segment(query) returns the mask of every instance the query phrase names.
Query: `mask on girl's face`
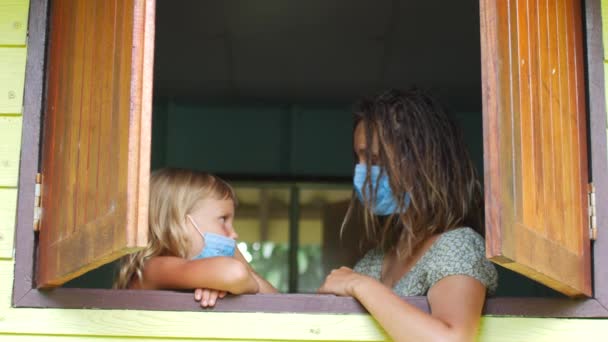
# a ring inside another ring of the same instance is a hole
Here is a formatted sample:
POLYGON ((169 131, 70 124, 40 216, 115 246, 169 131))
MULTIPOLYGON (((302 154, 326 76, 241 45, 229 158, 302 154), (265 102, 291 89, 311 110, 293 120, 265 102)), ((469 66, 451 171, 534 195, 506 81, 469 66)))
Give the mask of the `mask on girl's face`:
POLYGON ((208 232, 202 233, 197 225, 192 218, 192 217, 188 215, 188 218, 203 238, 205 245, 202 250, 198 255, 193 258, 193 260, 206 258, 220 256, 228 256, 232 257, 235 253, 236 244, 235 240, 229 238, 218 234, 208 232))
MULTIPOLYGON (((376 165, 372 165, 370 171, 370 180, 372 193, 375 193, 375 201, 371 209, 374 214, 382 216, 386 216, 396 213, 398 204, 391 190, 387 174, 382 172, 382 169, 376 165)), ((355 167, 353 182, 357 195, 361 203, 365 204, 363 196, 363 188, 366 176, 366 171, 367 169, 365 164, 357 164, 355 167)), ((405 193, 405 209, 407 209, 410 203, 410 197, 409 193, 405 193)), ((366 195, 370 195, 368 192, 366 195)))

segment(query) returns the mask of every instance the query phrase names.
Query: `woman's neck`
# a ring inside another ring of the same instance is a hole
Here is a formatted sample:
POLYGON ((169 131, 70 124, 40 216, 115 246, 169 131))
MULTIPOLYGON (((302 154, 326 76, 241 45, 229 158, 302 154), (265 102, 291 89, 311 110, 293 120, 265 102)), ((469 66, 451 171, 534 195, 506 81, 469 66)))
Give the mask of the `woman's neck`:
POLYGON ((381 278, 381 282, 392 289, 397 282, 407 274, 425 254, 440 235, 434 235, 423 240, 414 247, 411 254, 409 256, 405 257, 397 251, 403 251, 405 247, 404 242, 400 241, 397 246, 387 253, 385 255, 382 267, 381 278))

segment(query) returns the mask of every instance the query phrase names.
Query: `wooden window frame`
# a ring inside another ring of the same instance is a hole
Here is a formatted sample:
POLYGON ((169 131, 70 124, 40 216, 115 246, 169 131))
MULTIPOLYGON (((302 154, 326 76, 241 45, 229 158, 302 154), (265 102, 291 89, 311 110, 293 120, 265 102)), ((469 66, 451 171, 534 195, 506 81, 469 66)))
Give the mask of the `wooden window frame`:
MULTIPOLYGON (((35 182, 36 174, 39 169, 39 160, 42 111, 45 97, 45 59, 46 53, 48 0, 30 0, 28 47, 24 99, 22 144, 18 196, 15 248, 15 270, 12 303, 15 308, 84 308, 186 311, 202 311, 190 293, 170 291, 87 289, 57 288, 53 290, 38 290, 34 284, 36 243, 33 229, 35 182)), ((587 95, 588 100, 591 177, 596 191, 598 238, 593 244, 594 298, 582 299, 497 297, 487 299, 483 315, 521 315, 532 317, 608 318, 608 231, 602 231, 608 224, 608 164, 604 75, 601 15, 601 0, 584 0, 586 29, 587 95)), ((218 302, 214 308, 204 311, 227 312, 248 312, 335 313, 339 314, 366 313, 365 309, 353 298, 325 295, 286 294, 282 295, 245 295, 226 298, 218 302)), ((426 297, 404 297, 403 299, 428 313, 429 309, 426 297)))

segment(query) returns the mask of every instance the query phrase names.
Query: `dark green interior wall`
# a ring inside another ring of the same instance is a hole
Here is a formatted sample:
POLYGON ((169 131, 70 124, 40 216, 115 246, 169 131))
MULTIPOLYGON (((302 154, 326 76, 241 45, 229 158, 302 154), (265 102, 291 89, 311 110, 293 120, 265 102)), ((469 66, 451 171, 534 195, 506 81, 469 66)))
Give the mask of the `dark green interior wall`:
POLYGON ((465 143, 468 149, 469 154, 477 170, 479 176, 483 181, 483 142, 482 129, 481 114, 478 112, 455 112, 450 114, 450 116, 453 121, 460 129, 465 143))
MULTIPOLYGON (((352 145, 352 118, 349 105, 340 106, 284 105, 198 105, 194 103, 177 103, 166 100, 156 100, 154 104, 151 166, 153 170, 165 166, 197 169, 219 174, 247 176, 294 178, 310 176, 319 178, 328 177, 348 180, 352 175, 353 160, 352 145)), ((481 114, 473 112, 457 112, 451 114, 452 119, 461 128, 466 145, 481 177, 483 177, 483 150, 481 114)), ((496 296, 560 296, 555 291, 499 266, 500 285, 496 296)), ((116 264, 109 264, 91 272, 67 284, 68 287, 111 287, 116 264)))
POLYGON ((168 110, 168 101, 163 100, 159 101, 157 99, 153 104, 152 140, 151 143, 151 169, 154 170, 163 167, 166 163, 167 130, 168 110))
MULTIPOLYGON (((280 177, 337 177, 347 179, 352 176, 353 159, 352 146, 352 115, 349 105, 316 106, 306 105, 201 105, 190 103, 169 103, 154 105, 152 169, 164 166, 191 168, 226 175, 280 177)), ((451 115, 461 129, 472 158, 482 177, 483 163, 483 154, 480 113, 457 112, 451 115)))
POLYGON ((323 107, 292 105, 200 105, 185 103, 170 103, 167 124, 166 150, 156 150, 165 153, 167 166, 198 169, 218 174, 275 178, 305 177, 309 176, 324 177, 349 177, 352 169, 352 157, 350 139, 352 130, 351 115, 348 106, 323 107))

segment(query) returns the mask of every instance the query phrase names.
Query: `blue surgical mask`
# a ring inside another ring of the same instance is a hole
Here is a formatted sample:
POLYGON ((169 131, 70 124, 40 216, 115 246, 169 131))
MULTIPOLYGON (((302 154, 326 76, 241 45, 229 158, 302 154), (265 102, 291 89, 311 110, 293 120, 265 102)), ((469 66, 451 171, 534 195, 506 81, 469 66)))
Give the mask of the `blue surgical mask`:
MULTIPOLYGON (((388 175, 377 165, 372 165, 370 171, 370 180, 372 193, 375 193, 375 200, 372 204, 374 208, 370 208, 374 214, 381 216, 386 216, 396 213, 398 208, 398 204, 392 192, 389 181, 388 175)), ((361 203, 365 204, 363 193, 363 188, 366 176, 367 169, 365 164, 356 164, 353 180, 356 193, 361 203)), ((409 193, 405 193, 405 208, 406 210, 410 203, 410 197, 409 193)), ((367 188, 366 193, 369 197, 369 188, 367 188)))
POLYGON ((187 215, 188 218, 203 238, 205 245, 202 250, 198 255, 193 258, 193 260, 221 256, 227 256, 231 257, 235 255, 236 242, 232 239, 219 234, 212 233, 208 232, 202 233, 201 231, 191 216, 187 215))

